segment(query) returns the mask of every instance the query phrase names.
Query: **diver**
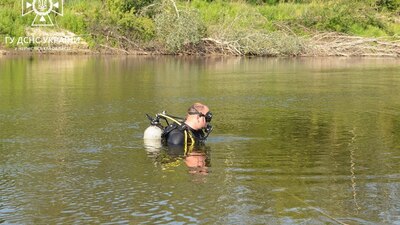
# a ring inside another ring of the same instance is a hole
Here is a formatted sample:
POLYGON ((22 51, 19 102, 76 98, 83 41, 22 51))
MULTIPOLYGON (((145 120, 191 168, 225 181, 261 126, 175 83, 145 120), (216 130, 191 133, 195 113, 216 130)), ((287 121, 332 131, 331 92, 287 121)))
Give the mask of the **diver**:
POLYGON ((210 123, 212 118, 212 114, 207 106, 200 103, 196 103, 189 107, 187 112, 186 117, 184 122, 180 124, 176 123, 171 124, 165 128, 162 134, 162 139, 164 144, 170 146, 182 146, 186 144, 189 145, 194 145, 203 144, 207 137, 209 132, 204 132, 203 129, 210 129, 210 123))
POLYGON ((210 167, 209 148, 204 144, 209 134, 212 132, 213 128, 210 123, 213 116, 208 107, 201 103, 194 103, 187 111, 185 118, 168 115, 165 111, 161 113, 157 113, 154 118, 146 114, 150 122, 150 126, 145 130, 143 138, 147 150, 150 154, 155 156, 155 160, 160 162, 166 167, 174 166, 176 164, 180 162, 180 159, 184 159, 185 163, 188 167, 191 173, 199 173, 204 174, 208 173, 208 168, 210 167), (162 148, 162 145, 169 147, 167 148, 162 148), (163 125, 163 120, 167 124, 163 125))
POLYGON ((156 114, 156 118, 153 118, 148 115, 147 116, 150 121, 151 126, 146 129, 144 133, 144 138, 145 142, 150 141, 161 143, 170 147, 184 146, 186 150, 188 146, 192 147, 196 145, 204 144, 208 136, 212 131, 213 127, 210 123, 213 116, 208 107, 201 103, 195 103, 188 108, 185 119, 169 115, 164 112, 156 114), (163 125, 161 120, 165 120, 166 126, 163 125))

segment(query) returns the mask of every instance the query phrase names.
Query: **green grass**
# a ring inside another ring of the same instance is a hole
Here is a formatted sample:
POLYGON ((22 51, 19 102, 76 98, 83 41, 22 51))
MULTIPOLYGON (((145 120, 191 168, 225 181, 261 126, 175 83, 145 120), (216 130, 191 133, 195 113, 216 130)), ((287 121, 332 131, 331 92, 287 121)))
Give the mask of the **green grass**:
POLYGON ((300 17, 303 16, 306 10, 309 9, 311 4, 297 4, 281 3, 283 4, 273 5, 267 5, 259 6, 258 8, 260 13, 269 21, 286 21, 295 20, 300 17))
MULTIPOLYGON (((24 17, 21 16, 21 6, 17 2, 8 0, 4 0, 0 5, 0 37, 2 41, 0 43, 4 43, 4 37, 17 37, 25 35, 25 24, 29 24, 29 22, 34 18, 31 14, 24 17)), ((13 44, 9 44, 5 47, 16 47, 15 43, 13 44)))
POLYGON ((354 35, 369 37, 392 36, 398 33, 398 24, 391 19, 396 16, 396 12, 389 12, 386 10, 379 10, 375 2, 370 0, 358 1, 346 1, 342 0, 328 1, 302 1, 302 4, 294 3, 267 4, 255 5, 240 1, 226 1, 218 0, 210 2, 202 0, 192 0, 190 6, 200 11, 202 21, 209 27, 224 24, 233 24, 237 27, 263 28, 268 31, 274 31, 282 29, 282 23, 287 28, 299 35, 304 35, 308 32, 339 32, 354 35))

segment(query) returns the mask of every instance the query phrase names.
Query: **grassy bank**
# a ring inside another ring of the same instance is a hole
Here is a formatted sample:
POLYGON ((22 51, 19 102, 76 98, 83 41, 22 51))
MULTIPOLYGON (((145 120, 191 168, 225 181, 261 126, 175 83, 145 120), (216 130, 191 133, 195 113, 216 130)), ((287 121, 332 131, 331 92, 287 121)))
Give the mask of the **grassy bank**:
MULTIPOLYGON (((229 1, 215 0, 196 0, 188 1, 166 0, 94 0, 90 1, 76 0, 65 0, 64 15, 56 18, 58 29, 66 29, 82 37, 92 50, 98 51, 128 54, 134 52, 164 54, 218 54, 275 56, 320 55, 367 55, 400 56, 400 0, 360 0, 356 1, 334 0, 329 1, 315 0, 297 0, 290 1, 268 0, 229 1)), ((3 41, 6 36, 16 37, 26 35, 26 30, 35 15, 21 17, 20 3, 13 0, 3 0, 0 4, 0 37, 3 41)), ((9 48, 16 47, 14 43, 4 46, 9 48)))

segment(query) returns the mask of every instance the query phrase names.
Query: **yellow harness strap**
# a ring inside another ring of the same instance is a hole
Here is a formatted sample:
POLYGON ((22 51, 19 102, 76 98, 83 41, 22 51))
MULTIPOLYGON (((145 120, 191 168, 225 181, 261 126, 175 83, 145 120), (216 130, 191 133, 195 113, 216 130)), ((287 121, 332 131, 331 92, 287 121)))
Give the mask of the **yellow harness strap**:
POLYGON ((187 146, 188 148, 188 137, 189 137, 191 141, 190 142, 189 150, 191 151, 192 150, 195 143, 195 141, 191 133, 186 130, 184 131, 185 137, 185 145, 184 143, 185 148, 184 151, 185 149, 185 153, 186 155, 188 151, 187 146))
MULTIPOLYGON (((187 150, 188 144, 188 138, 190 138, 190 149, 193 149, 194 143, 195 145, 195 140, 190 132, 188 132, 185 128, 184 133, 185 138, 184 136, 185 141, 184 146, 185 155, 187 153, 188 149, 187 150)), ((179 125, 183 124, 182 123, 175 119, 169 116, 162 113, 160 114, 158 114, 158 115, 168 119, 178 124, 179 125)))

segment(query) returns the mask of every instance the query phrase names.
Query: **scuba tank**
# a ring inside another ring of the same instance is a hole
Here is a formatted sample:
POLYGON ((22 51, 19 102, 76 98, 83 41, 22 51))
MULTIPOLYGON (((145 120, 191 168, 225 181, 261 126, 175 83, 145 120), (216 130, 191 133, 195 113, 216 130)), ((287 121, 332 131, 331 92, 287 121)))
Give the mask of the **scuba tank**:
POLYGON ((150 121, 150 126, 145 130, 143 138, 146 140, 161 140, 161 138, 164 128, 160 123, 158 113, 155 118, 153 118, 147 114, 146 115, 147 117, 150 121))
POLYGON ((161 143, 162 138, 162 134, 164 130, 164 128, 161 124, 157 115, 156 116, 155 118, 150 117, 147 113, 146 115, 147 117, 150 121, 150 126, 145 129, 143 137, 145 146, 148 152, 158 152, 159 150, 162 146, 162 141, 161 143))
POLYGON ((150 121, 150 126, 145 130, 143 138, 146 140, 160 140, 162 139, 162 135, 165 128, 170 125, 169 124, 168 120, 170 120, 179 124, 183 123, 185 121, 181 118, 169 115, 168 116, 164 110, 162 113, 158 113, 153 119, 150 115, 146 114, 147 117, 150 121), (167 125, 167 126, 163 126, 160 121, 160 119, 164 119, 167 125))
POLYGON ((144 137, 142 137, 146 140, 161 140, 161 136, 163 131, 160 127, 154 125, 150 125, 144 132, 144 137))
POLYGON ((148 152, 158 152, 159 150, 162 146, 161 140, 161 136, 163 131, 160 127, 154 125, 150 125, 145 131, 143 136, 145 147, 146 148, 148 152))

